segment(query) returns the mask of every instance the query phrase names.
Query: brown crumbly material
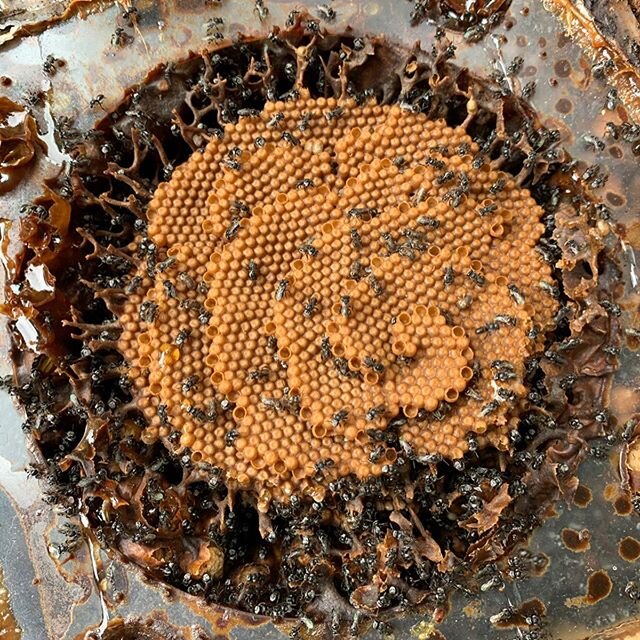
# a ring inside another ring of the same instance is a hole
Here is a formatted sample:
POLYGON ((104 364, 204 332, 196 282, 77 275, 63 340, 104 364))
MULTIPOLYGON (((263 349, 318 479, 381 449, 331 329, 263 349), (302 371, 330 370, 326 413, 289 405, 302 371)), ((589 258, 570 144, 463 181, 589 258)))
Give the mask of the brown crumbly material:
POLYGON ((252 487, 267 500, 300 491, 314 495, 323 490, 312 478, 318 462, 332 460, 332 477, 377 475, 398 454, 393 448, 374 454, 369 430, 382 428, 399 412, 408 418, 399 440, 419 457, 434 453, 453 460, 465 454, 471 434, 506 450, 507 434, 524 399, 524 360, 540 345, 535 335, 551 327, 557 304, 552 293, 550 268, 534 249, 543 231, 541 207, 505 173, 471 165, 477 147, 461 126, 454 128, 398 107, 309 98, 304 93, 296 101, 268 103, 260 114, 244 117, 175 170, 170 181, 159 186, 148 208, 148 240, 157 246, 160 265, 151 275, 146 264, 139 267, 142 289, 130 296, 119 318, 123 329, 118 345, 130 365, 129 374, 138 390, 137 401, 150 423, 144 435, 150 441, 177 431, 194 458, 222 467, 230 482, 252 487), (232 420, 220 407, 233 402, 232 420))

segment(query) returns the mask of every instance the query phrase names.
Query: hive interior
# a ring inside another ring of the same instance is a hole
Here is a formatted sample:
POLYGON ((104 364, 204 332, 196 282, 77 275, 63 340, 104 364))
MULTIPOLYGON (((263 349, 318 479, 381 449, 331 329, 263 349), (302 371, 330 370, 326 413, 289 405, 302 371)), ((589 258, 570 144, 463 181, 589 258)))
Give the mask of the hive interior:
POLYGON ((551 327, 557 304, 550 268, 535 248, 544 230, 541 208, 511 176, 481 161, 478 146, 463 129, 396 106, 311 97, 303 91, 295 101, 267 102, 262 111, 246 113, 175 170, 170 180, 159 185, 147 209, 147 232, 129 248, 137 256, 138 268, 118 317, 123 330, 118 340, 148 424, 144 434, 147 441, 176 434, 191 457, 220 467, 230 483, 256 490, 265 506, 272 497, 285 498, 298 491, 322 497, 327 480, 352 474, 361 479, 381 472, 399 453, 375 437, 399 413, 408 419, 399 429, 400 444, 419 458, 435 454, 453 460, 465 455, 471 439, 505 449, 524 403, 524 360, 542 346, 541 335, 551 327), (316 478, 319 465, 325 471, 321 483, 316 478))

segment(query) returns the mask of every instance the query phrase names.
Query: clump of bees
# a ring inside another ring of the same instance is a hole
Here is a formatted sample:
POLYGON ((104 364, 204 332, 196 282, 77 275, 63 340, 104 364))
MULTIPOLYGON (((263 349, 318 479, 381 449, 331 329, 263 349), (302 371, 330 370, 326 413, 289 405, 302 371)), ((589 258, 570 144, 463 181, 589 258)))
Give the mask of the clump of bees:
MULTIPOLYGON (((454 570, 467 589, 500 587, 496 565, 485 565, 478 535, 507 550, 526 536, 575 469, 579 455, 559 462, 542 433, 572 428, 583 436, 607 428, 591 406, 558 407, 558 390, 549 404, 549 372, 575 391, 582 383, 568 355, 587 338, 570 335, 567 291, 554 265, 562 253, 554 238, 556 210, 569 206, 578 227, 603 215, 582 193, 534 174, 538 158, 551 177, 564 165, 554 134, 543 129, 521 99, 491 91, 479 80, 460 82, 448 42, 440 37, 432 53, 384 56, 390 44, 360 37, 318 37, 319 27, 297 12, 287 27, 254 44, 242 43, 158 70, 157 78, 172 85, 171 99, 158 102, 155 81, 136 89, 92 132, 79 138, 69 122, 63 141, 75 156, 71 180, 50 187, 24 222, 23 237, 28 248, 13 293, 17 309, 29 302, 41 356, 17 365, 22 381, 11 389, 27 409, 26 427, 46 460, 32 471, 49 482, 51 498, 72 516, 82 511, 100 543, 122 553, 156 578, 204 599, 279 619, 301 618, 291 636, 321 620, 337 638, 371 623, 383 629, 385 612, 442 605, 454 570), (56 281, 54 297, 34 300, 22 275, 34 255, 56 281), (509 101, 513 134, 496 135, 494 114, 500 101, 509 101), (381 68, 374 83, 360 72, 357 53, 367 47, 381 68)), ((614 331, 588 334, 615 351, 614 331)), ((603 303, 603 319, 616 322, 603 303)), ((535 562, 521 562, 519 576, 535 562)), ((101 95, 90 106, 99 112, 101 95)))

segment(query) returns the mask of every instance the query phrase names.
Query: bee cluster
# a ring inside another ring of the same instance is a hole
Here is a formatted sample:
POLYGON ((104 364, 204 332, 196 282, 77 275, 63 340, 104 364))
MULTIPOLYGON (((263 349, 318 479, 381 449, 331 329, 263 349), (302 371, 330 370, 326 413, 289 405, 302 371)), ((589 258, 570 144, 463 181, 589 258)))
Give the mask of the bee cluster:
MULTIPOLYGON (((301 13, 263 42, 238 44, 164 69, 158 79, 171 82, 173 100, 158 101, 153 83, 139 87, 96 130, 84 135, 62 121, 64 144, 74 159, 70 177, 30 206, 23 233, 26 246, 55 277, 56 293, 48 300, 36 299, 20 273, 13 293, 17 307, 29 301, 42 355, 21 363, 19 384, 4 382, 26 408, 26 427, 44 459, 32 472, 48 481, 50 499, 72 516, 82 511, 100 543, 121 553, 156 578, 207 600, 278 619, 323 620, 336 638, 372 622, 383 629, 385 613, 420 606, 438 608, 449 591, 500 588, 504 568, 486 560, 491 548, 508 551, 537 525, 544 509, 568 486, 586 442, 607 433, 611 425, 598 403, 617 356, 617 307, 613 293, 581 288, 597 303, 598 317, 585 320, 583 333, 572 333, 570 296, 579 288, 552 265, 602 247, 583 247, 578 229, 603 216, 577 187, 544 179, 562 172, 563 162, 546 154, 558 141, 517 97, 493 92, 478 123, 491 123, 491 101, 507 101, 514 124, 502 138, 487 124, 478 124, 471 135, 453 124, 467 118, 451 46, 441 37, 412 80, 384 54, 386 45, 358 37, 319 38, 320 24, 301 13), (306 404, 317 391, 315 371, 338 381, 335 391, 409 375, 421 362, 409 339, 424 321, 425 333, 456 351, 455 377, 422 404, 371 396, 366 403, 306 404), (315 450, 278 451, 271 461, 245 426, 263 422, 286 438, 311 409, 315 450), (227 339, 239 308, 222 310, 226 300, 210 293, 213 286, 244 292, 238 299, 250 310, 263 304, 280 312, 263 337, 250 333, 227 339), (399 308, 398 272, 429 276, 438 298, 423 310, 399 308), (399 129, 405 116, 437 142, 429 149, 401 149, 385 159, 367 156, 394 148, 381 121, 399 129), (338 211, 331 227, 302 225, 294 241, 287 241, 273 215, 291 216, 298 203, 307 211, 338 211), (274 255, 232 253, 238 241, 256 247, 258 223, 269 243, 286 245, 293 272, 276 270, 274 255), (368 349, 367 318, 386 308, 396 353, 368 349), (314 270, 331 281, 329 239, 336 237, 346 287, 314 288, 314 270), (368 45, 380 66, 379 85, 363 87, 356 54, 368 45), (301 359, 296 331, 317 324, 314 359, 301 359), (283 490, 276 497, 257 489, 261 456, 283 490), (367 199, 358 174, 387 178, 396 201, 383 188, 367 199), (507 237, 511 224, 521 231, 506 260, 491 244, 507 237), (466 234, 488 249, 480 260, 455 247, 466 234), (602 366, 584 374, 584 352, 595 349, 602 366), (339 456, 349 441, 360 459, 351 467, 339 456), (556 212, 569 205, 573 223, 558 229, 556 212), (126 507, 111 499, 123 486, 135 499, 126 507), (434 70, 451 81, 436 91, 427 79, 434 70), (287 196, 263 208, 267 186, 287 196), (195 220, 202 236, 191 242, 184 229, 195 220), (364 115, 357 134, 348 118, 359 108, 364 115), (531 184, 537 161, 544 161, 547 173, 531 184), (509 335, 531 358, 509 352, 509 335), (333 152, 312 147, 330 135, 333 152), (517 207, 530 217, 515 222, 508 211, 517 207), (257 389, 256 402, 246 402, 242 389, 257 389), (181 187, 192 168, 199 184, 181 187), (494 435, 476 426, 501 422, 494 435), (209 251, 210 236, 220 237, 220 247, 209 251), (303 468, 309 491, 298 488, 303 468), (511 266, 521 259, 524 279, 511 266), (173 216, 174 225, 161 224, 163 214, 173 216), (328 431, 339 446, 326 446, 328 431), (396 104, 375 104, 374 95, 396 104)), ((521 556, 509 562, 510 580, 536 570, 536 559, 521 556)), ((614 282, 616 266, 601 254, 591 279, 614 282)), ((256 14, 267 20, 266 5, 256 1, 256 14)), ((89 107, 101 111, 102 96, 94 96, 89 107)), ((322 7, 323 22, 333 20, 330 6, 322 7)))

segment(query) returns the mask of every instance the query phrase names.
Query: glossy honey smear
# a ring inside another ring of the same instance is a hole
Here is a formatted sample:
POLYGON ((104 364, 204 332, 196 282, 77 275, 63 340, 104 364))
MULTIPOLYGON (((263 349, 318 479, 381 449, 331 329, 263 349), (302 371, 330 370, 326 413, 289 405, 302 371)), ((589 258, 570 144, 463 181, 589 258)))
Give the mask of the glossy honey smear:
POLYGON ((464 129, 394 106, 309 97, 303 91, 295 101, 268 103, 262 111, 246 114, 174 171, 170 181, 160 184, 149 206, 147 235, 130 249, 140 257, 135 289, 118 316, 123 329, 119 343, 148 423, 144 436, 148 441, 178 433, 180 445, 194 458, 221 467, 231 483, 255 489, 266 501, 300 492, 316 495, 324 490, 312 477, 321 461, 332 477, 377 475, 399 453, 390 447, 380 451, 370 435, 401 413, 409 420, 400 429, 400 443, 419 457, 435 454, 454 460, 464 455, 471 437, 504 449, 524 402, 524 360, 540 348, 543 331, 550 329, 557 304, 550 268, 535 249, 543 231, 541 207, 510 175, 473 160, 479 149, 464 129), (152 246, 158 257, 154 266, 143 260, 144 246, 152 246))
POLYGON ((4 583, 4 577, 2 569, 0 567, 0 638, 4 640, 19 640, 22 636, 22 632, 15 618, 11 606, 10 599, 10 594, 4 583))

